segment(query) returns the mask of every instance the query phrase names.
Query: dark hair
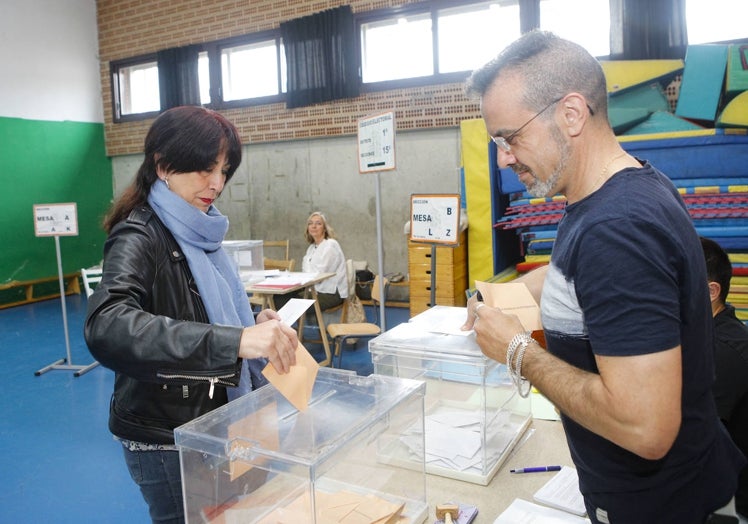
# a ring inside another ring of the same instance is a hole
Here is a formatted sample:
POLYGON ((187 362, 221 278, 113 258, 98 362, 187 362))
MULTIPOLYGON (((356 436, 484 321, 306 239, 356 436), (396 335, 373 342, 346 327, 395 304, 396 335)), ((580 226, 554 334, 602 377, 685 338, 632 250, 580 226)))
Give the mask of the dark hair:
POLYGON ((472 73, 465 86, 466 95, 473 97, 482 97, 502 72, 507 71, 518 73, 524 80, 525 89, 523 99, 528 109, 539 111, 553 100, 560 99, 573 91, 582 94, 596 114, 607 116, 607 86, 605 76, 599 61, 582 47, 547 31, 534 30, 526 33, 508 46, 495 58, 472 73))
POLYGON ((702 247, 705 259, 707 271, 707 278, 709 282, 715 282, 719 284, 721 288, 719 299, 722 303, 726 302, 727 296, 729 292, 732 273, 732 265, 727 254, 718 243, 710 239, 704 237, 700 237, 702 247))
POLYGON ((226 182, 231 178, 241 162, 241 142, 236 127, 219 113, 197 106, 180 106, 168 110, 159 115, 151 126, 145 138, 144 149, 145 157, 132 183, 114 203, 104 221, 104 228, 107 233, 119 222, 125 219, 133 209, 146 203, 152 185, 157 179, 157 166, 169 172, 186 173, 211 169, 220 155, 225 154, 228 167, 226 182))

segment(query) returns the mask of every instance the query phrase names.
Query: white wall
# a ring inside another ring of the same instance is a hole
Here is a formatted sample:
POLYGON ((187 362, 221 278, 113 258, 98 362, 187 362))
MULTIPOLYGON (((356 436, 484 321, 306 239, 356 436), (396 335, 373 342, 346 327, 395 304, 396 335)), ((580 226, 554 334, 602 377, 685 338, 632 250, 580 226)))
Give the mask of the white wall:
POLYGON ((95 0, 0 0, 0 116, 35 120, 88 122, 103 123, 103 113, 99 69, 95 0))

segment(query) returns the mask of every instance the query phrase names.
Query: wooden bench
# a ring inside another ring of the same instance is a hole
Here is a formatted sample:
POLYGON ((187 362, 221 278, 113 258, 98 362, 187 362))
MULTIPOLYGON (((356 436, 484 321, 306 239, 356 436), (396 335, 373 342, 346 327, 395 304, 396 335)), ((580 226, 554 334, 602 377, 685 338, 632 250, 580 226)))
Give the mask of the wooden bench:
MULTIPOLYGON (((23 299, 5 303, 0 303, 0 309, 56 298, 60 297, 59 288, 59 276, 52 276, 23 281, 13 281, 6 283, 0 284, 0 291, 11 290, 17 288, 24 288, 25 298, 23 299), (41 291, 34 288, 43 286, 49 289, 49 284, 55 282, 57 292, 39 295, 35 295, 35 291, 41 291)), ((65 286, 65 295, 80 294, 80 282, 79 284, 80 271, 63 275, 65 286)))

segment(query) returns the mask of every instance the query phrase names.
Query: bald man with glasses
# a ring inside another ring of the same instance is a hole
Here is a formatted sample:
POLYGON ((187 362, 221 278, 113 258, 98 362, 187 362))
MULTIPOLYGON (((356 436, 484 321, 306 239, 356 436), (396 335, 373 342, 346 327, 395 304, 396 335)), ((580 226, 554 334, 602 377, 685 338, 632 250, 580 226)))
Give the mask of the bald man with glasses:
POLYGON ((486 127, 497 147, 499 166, 513 169, 532 197, 566 196, 567 206, 559 224, 550 264, 522 277, 541 306, 546 348, 541 347, 524 329, 517 317, 470 300, 465 329, 475 328, 477 342, 487 356, 505 364, 523 393, 530 382, 558 407, 589 515, 593 523, 704 523, 716 512, 734 515, 733 499, 738 473, 746 461, 720 423, 711 393, 714 375, 712 319, 701 246, 687 210, 671 180, 647 162, 636 159, 621 148, 608 121, 606 80, 599 62, 580 46, 546 32, 534 31, 521 37, 469 78, 467 92, 478 97, 486 127))

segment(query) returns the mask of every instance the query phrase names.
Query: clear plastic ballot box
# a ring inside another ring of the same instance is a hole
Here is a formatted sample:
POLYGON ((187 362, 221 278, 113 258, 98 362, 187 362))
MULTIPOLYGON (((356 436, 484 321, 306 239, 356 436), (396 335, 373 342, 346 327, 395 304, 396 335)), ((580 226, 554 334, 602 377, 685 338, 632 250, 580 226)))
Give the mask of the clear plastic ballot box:
POLYGON ((458 331, 467 316, 465 307, 435 306, 369 341, 369 346, 375 374, 426 381, 425 408, 425 450, 426 472, 483 485, 487 485, 523 436, 532 420, 530 400, 523 398, 517 393, 505 366, 484 356, 476 342, 474 335, 458 331))
POLYGON ((264 252, 262 240, 227 240, 222 242, 222 246, 230 258, 234 260, 238 268, 241 277, 243 281, 253 280, 258 281, 262 279, 262 274, 264 267, 264 252))
POLYGON ((425 385, 421 381, 376 376, 362 377, 345 371, 319 368, 308 410, 299 412, 270 384, 177 428, 174 437, 180 453, 186 516, 189 523, 304 523, 371 522, 423 523, 428 515, 423 454, 423 404, 425 385))

